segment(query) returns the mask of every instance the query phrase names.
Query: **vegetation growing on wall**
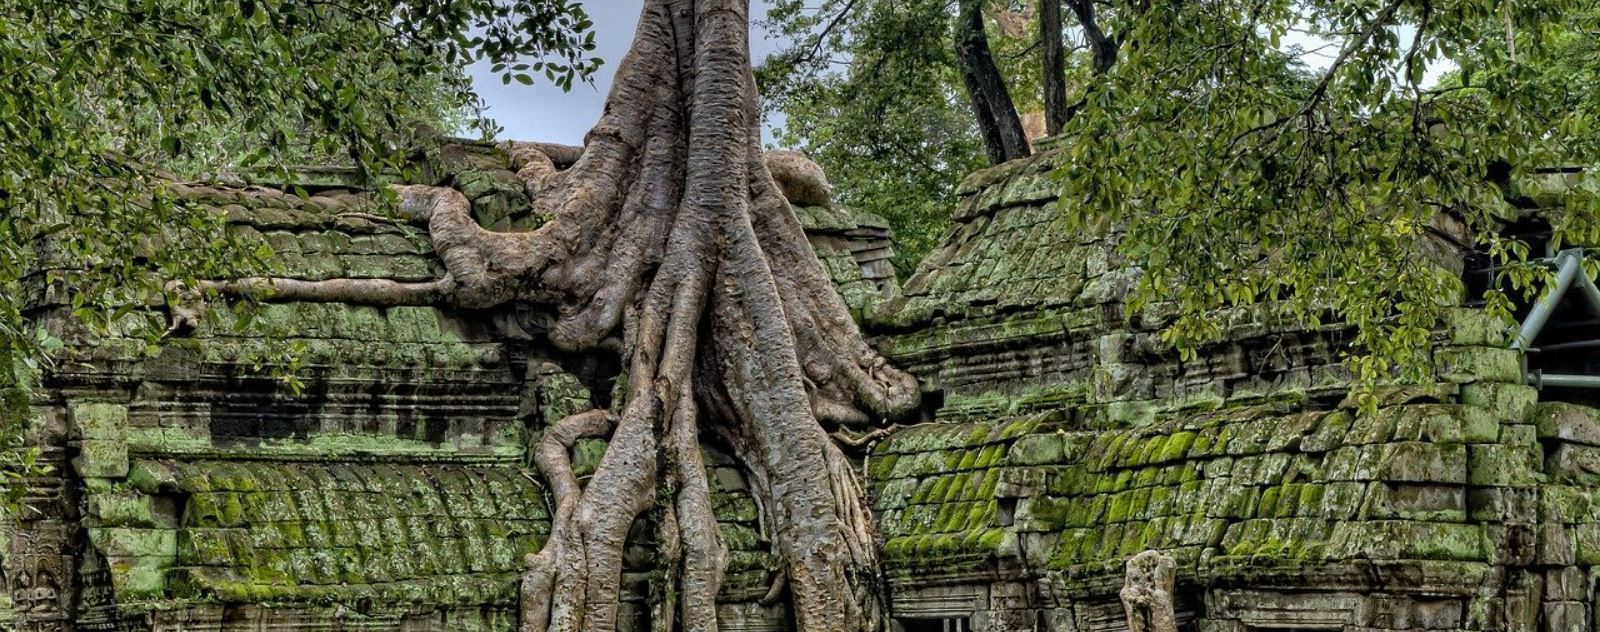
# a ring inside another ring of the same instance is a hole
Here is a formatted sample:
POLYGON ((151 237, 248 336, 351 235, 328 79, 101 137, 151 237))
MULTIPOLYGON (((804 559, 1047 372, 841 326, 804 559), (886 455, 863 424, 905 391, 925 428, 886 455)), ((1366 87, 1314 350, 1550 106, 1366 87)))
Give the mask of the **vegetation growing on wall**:
MULTIPOLYGON (((788 1, 772 12, 778 32, 800 37, 795 48, 768 61, 773 109, 787 114, 786 137, 807 146, 833 171, 854 169, 906 183, 944 163, 973 159, 981 136, 992 159, 1014 157, 995 130, 1009 125, 957 78, 973 31, 984 30, 1014 103, 1044 107, 1049 131, 1062 131, 1057 161, 1064 208, 1082 231, 1127 230, 1120 249, 1143 271, 1135 307, 1163 304, 1177 308, 1166 339, 1185 348, 1221 335, 1218 308, 1266 302, 1305 325, 1340 319, 1358 326, 1352 359, 1363 376, 1422 376, 1428 368, 1427 337, 1441 306, 1459 302, 1460 280, 1436 268, 1416 247, 1419 237, 1436 228, 1493 254, 1513 295, 1495 292, 1484 298, 1503 317, 1543 275, 1537 245, 1499 238, 1497 226, 1542 167, 1595 162, 1596 59, 1591 42, 1598 17, 1586 3, 1557 0, 1513 4, 1484 1, 1309 2, 1293 0, 1221 2, 984 2, 990 20, 973 21, 974 3, 932 0, 907 3, 840 0, 812 7, 788 1), (909 132, 949 119, 948 136, 909 132), (1441 211, 1462 218, 1459 227, 1438 225, 1441 211), (1059 68, 1052 49, 1065 36, 1059 68), (1059 16, 1065 33, 1048 26, 1059 16)), ((843 176, 841 195, 887 217, 912 236, 901 263, 920 257, 920 231, 946 221, 922 210, 943 201, 947 189, 904 186, 901 197, 881 196, 843 176)), ((1557 235, 1584 235, 1595 230, 1593 179, 1564 191, 1571 212, 1558 219, 1557 235)))
MULTIPOLYGON (((498 62, 509 79, 532 82, 531 73, 567 86, 594 70, 588 18, 576 4, 560 0, 381 0, 377 2, 332 2, 176 0, 25 0, 8 4, 0 22, 0 143, 0 294, 20 296, 23 278, 37 255, 70 258, 80 272, 66 286, 83 320, 101 323, 160 302, 161 284, 136 271, 150 264, 170 277, 219 277, 261 267, 263 251, 225 235, 216 217, 175 203, 159 184, 175 172, 181 177, 222 168, 268 169, 308 158, 342 155, 370 173, 396 166, 404 128, 416 122, 444 123, 475 99, 461 66, 477 58, 498 62), (60 251, 35 253, 34 237, 50 232, 60 251), (180 239, 206 248, 161 248, 180 239)), ((0 347, 16 350, 0 374, 12 373, 24 359, 40 359, 40 338, 24 324, 18 300, 0 301, 0 347)))

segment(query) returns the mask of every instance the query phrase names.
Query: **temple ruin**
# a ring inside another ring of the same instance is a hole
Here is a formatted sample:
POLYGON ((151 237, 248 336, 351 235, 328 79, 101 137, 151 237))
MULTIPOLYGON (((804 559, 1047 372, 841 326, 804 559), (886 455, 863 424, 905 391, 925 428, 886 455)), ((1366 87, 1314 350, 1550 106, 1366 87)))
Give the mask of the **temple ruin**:
MULTIPOLYGON (((828 205, 794 207, 835 286, 881 351, 918 377, 925 397, 921 418, 853 449, 871 484, 893 619, 904 632, 1110 632, 1128 630, 1133 609, 1157 632, 1165 603, 1177 631, 1218 632, 1489 630, 1559 632, 1600 627, 1600 410, 1583 385, 1536 379, 1585 374, 1595 360, 1582 354, 1583 328, 1594 323, 1577 288, 1550 304, 1541 340, 1523 340, 1469 302, 1451 310, 1436 332, 1432 384, 1380 389, 1375 409, 1357 406, 1340 356, 1347 333, 1337 324, 1309 331, 1246 309, 1229 315, 1228 337, 1185 360, 1158 339, 1163 312, 1130 313, 1123 300, 1138 274, 1114 252, 1115 235, 1081 235, 1062 228, 1047 151, 967 177, 952 231, 909 280, 894 279, 885 221, 828 205), (1129 597, 1128 561, 1154 550, 1137 568, 1148 576, 1129 597)), ((518 577, 549 531, 549 506, 528 450, 545 425, 571 413, 612 404, 617 358, 563 354, 543 343, 540 323, 513 307, 485 311, 308 303, 265 303, 251 328, 235 329, 230 309, 211 309, 200 327, 151 350, 131 334, 90 332, 73 323, 63 289, 42 281, 55 259, 46 242, 29 314, 68 343, 30 402, 4 398, 0 413, 21 424, 55 472, 30 484, 24 512, 11 523, 1 615, 15 631, 517 630, 518 577), (291 391, 260 362, 272 344, 299 347, 301 391, 291 391)), ((383 214, 372 196, 337 169, 308 172, 296 184, 264 181, 184 186, 184 199, 213 207, 243 232, 261 238, 289 277, 430 280, 441 270, 422 228, 349 213, 383 214)), ((718 613, 724 631, 791 631, 765 528, 738 464, 717 445, 707 445, 714 506, 730 562, 718 613)), ((419 183, 456 187, 483 226, 506 230, 540 223, 502 147, 453 140, 419 155, 419 183)), ((655 553, 644 528, 626 556, 624 625, 645 632, 655 553)), ((1425 239, 1426 251, 1471 279, 1485 275, 1460 227, 1442 216, 1425 239)), ((1506 227, 1536 236, 1551 207, 1530 193, 1506 227)), ((573 452, 578 475, 591 471, 605 445, 583 440, 573 452)))

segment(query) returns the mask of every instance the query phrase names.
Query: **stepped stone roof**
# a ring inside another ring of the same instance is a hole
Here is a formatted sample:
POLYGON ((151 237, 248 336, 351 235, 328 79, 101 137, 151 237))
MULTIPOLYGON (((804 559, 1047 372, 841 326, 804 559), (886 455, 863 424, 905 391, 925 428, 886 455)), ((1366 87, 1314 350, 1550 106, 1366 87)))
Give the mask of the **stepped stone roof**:
MULTIPOLYGON (((1116 256, 1115 238, 1070 234, 1058 216, 1048 152, 968 177, 951 234, 902 289, 887 266, 888 232, 880 219, 822 206, 795 209, 840 292, 890 359, 918 375, 930 402, 926 422, 896 430, 860 455, 879 521, 891 606, 908 625, 953 619, 975 632, 1124 630, 1117 592, 1128 557, 1159 549, 1177 560, 1179 622, 1214 632, 1278 629, 1442 630, 1564 630, 1594 619, 1600 540, 1600 411, 1529 387, 1501 324, 1470 306, 1451 310, 1434 335, 1437 368, 1430 384, 1377 390, 1371 407, 1352 396, 1342 327, 1303 329, 1240 310, 1227 337, 1185 360, 1159 341, 1162 313, 1130 314, 1123 297, 1138 274, 1116 256)), ((69 344, 32 402, 0 399, 0 412, 33 420, 29 438, 56 473, 32 485, 5 563, 12 622, 28 630, 231 630, 238 629, 513 630, 521 556, 541 547, 549 525, 543 487, 525 459, 528 444, 550 420, 609 401, 606 358, 569 356, 538 345, 538 325, 522 311, 295 303, 261 305, 254 328, 234 328, 235 312, 218 308, 194 336, 147 353, 147 342, 120 329, 94 336, 71 325, 59 290, 43 287, 30 309, 69 344), (302 348, 304 391, 290 391, 262 369, 284 343, 302 348)), ((219 209, 240 231, 269 245, 284 274, 305 279, 344 277, 425 280, 443 273, 420 227, 339 214, 384 212, 343 170, 305 173, 303 197, 269 181, 187 186, 184 198, 219 209)), ((778 565, 738 464, 712 448, 706 465, 731 572, 721 594, 725 630, 785 630, 784 606, 763 604, 778 565)), ((461 189, 482 225, 509 231, 540 225, 503 152, 490 144, 449 142, 426 155, 416 181, 461 189)), ((643 530, 626 554, 625 617, 639 630, 654 552, 643 530)), ((574 451, 579 476, 592 471, 605 444, 584 440, 574 451)))
MULTIPOLYGON (((1079 235, 1065 230, 1049 174, 1049 151, 969 176, 951 233, 902 288, 867 320, 892 360, 913 370, 940 408, 933 423, 898 432, 877 445, 867 460, 899 611, 934 616, 957 594, 997 629, 1023 629, 1041 617, 1059 630, 1114 630, 1124 624, 1115 597, 1127 559, 1149 549, 1171 555, 1179 565, 1179 620, 1201 623, 1203 629, 1523 629, 1504 621, 1512 608, 1541 608, 1550 630, 1591 615, 1572 614, 1573 592, 1526 598, 1484 596, 1523 569, 1554 567, 1587 574, 1594 472, 1578 466, 1600 441, 1585 439, 1600 419, 1600 409, 1545 399, 1524 381, 1519 355, 1508 348, 1505 325, 1472 308, 1454 308, 1436 332, 1434 383, 1378 390, 1376 406, 1360 406, 1341 360, 1345 332, 1337 325, 1309 331, 1247 310, 1233 314, 1228 337, 1185 360, 1157 339, 1164 315, 1131 313, 1122 300, 1138 276, 1115 253, 1115 236, 1079 235), (1023 582, 1035 596, 1019 605, 1007 582, 1023 582), (1554 549, 1535 546, 1535 532, 1557 533, 1554 549)), ((1461 242, 1446 235, 1430 244, 1434 254, 1461 271, 1461 242)))

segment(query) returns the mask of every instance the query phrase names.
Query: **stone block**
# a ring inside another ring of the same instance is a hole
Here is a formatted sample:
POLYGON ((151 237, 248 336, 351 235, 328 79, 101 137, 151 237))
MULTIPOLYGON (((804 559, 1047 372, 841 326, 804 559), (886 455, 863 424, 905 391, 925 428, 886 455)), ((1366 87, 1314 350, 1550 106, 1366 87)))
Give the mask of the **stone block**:
POLYGON ((1589 486, 1600 484, 1600 447, 1570 443, 1556 446, 1544 460, 1544 471, 1549 482, 1589 486))
POLYGON ((159 599, 165 596, 167 566, 170 562, 170 558, 112 556, 105 559, 110 571, 113 586, 119 601, 135 601, 149 599, 159 599))
POLYGON ((151 496, 137 493, 111 492, 90 495, 87 503, 89 516, 103 526, 140 527, 155 527, 155 521, 151 496))
POLYGON ((1512 445, 1534 447, 1537 443, 1536 428, 1531 424, 1503 424, 1499 426, 1500 436, 1498 443, 1512 445))
POLYGON ((131 463, 128 478, 128 484, 134 489, 146 494, 167 493, 178 491, 178 483, 176 470, 171 464, 159 461, 141 460, 131 463))
POLYGON ((1378 519, 1397 519, 1443 522, 1464 522, 1466 518, 1466 487, 1446 485, 1373 483, 1369 487, 1362 515, 1378 519))
POLYGON ((1485 559, 1483 532, 1479 525, 1395 520, 1375 521, 1343 522, 1335 525, 1328 546, 1329 554, 1342 559, 1365 558, 1379 560, 1401 560, 1480 561, 1485 559))
POLYGON ((1306 452, 1314 453, 1325 452, 1344 445, 1346 432, 1351 428, 1352 417, 1347 411, 1335 411, 1324 414, 1315 431, 1301 439, 1301 449, 1306 452))
POLYGON ((1548 599, 1558 601, 1582 601, 1588 598, 1588 587, 1585 574, 1581 568, 1569 567, 1545 570, 1545 591, 1548 599))
POLYGON ((1345 437, 1345 443, 1351 445, 1379 444, 1388 442, 1393 438, 1395 422, 1401 411, 1395 407, 1379 409, 1373 412, 1364 414, 1357 414, 1345 437))
POLYGON ((1023 497, 1035 495, 1048 490, 1074 494, 1090 492, 1079 486, 1087 477, 1080 466, 1053 471, 1042 468, 1001 468, 995 492, 996 497, 1023 497))
POLYGON ((1533 564, 1537 558, 1539 541, 1537 531, 1534 525, 1524 524, 1487 524, 1481 526, 1484 534, 1484 544, 1487 562, 1497 565, 1518 566, 1527 566, 1533 564))
POLYGON ((120 440, 85 439, 79 442, 79 454, 71 461, 78 475, 87 478, 122 478, 129 474, 129 461, 126 443, 120 440))
MULTIPOLYGON (((1393 417, 1393 438, 1397 441, 1416 441, 1454 444, 1463 442, 1464 411, 1475 409, 1445 404, 1414 404, 1380 410, 1380 414, 1387 413, 1393 417)), ((1499 433, 1490 431, 1487 440, 1492 442, 1499 433)), ((1475 411, 1479 416, 1488 417, 1483 411, 1475 411)))
POLYGON ((1008 451, 1007 460, 1010 465, 1042 465, 1060 463, 1065 459, 1063 436, 1055 433, 1033 434, 1022 437, 1012 444, 1008 451))
POLYGON ((121 441, 129 425, 126 405, 96 402, 79 402, 69 405, 69 432, 71 437, 90 440, 121 441))
POLYGON ((1532 523, 1538 519, 1539 494, 1532 488, 1471 488, 1467 495, 1467 505, 1470 518, 1475 521, 1486 522, 1532 523))
POLYGON ((1570 443, 1592 446, 1600 446, 1600 410, 1574 404, 1559 402, 1551 402, 1538 404, 1534 409, 1533 417, 1538 437, 1542 439, 1556 439, 1570 443))
POLYGON ((1472 346, 1442 348, 1435 352, 1436 374, 1443 381, 1453 383, 1493 382, 1519 384, 1523 382, 1522 361, 1521 354, 1515 350, 1507 348, 1472 346))
POLYGON ((1107 420, 1118 426, 1125 427, 1139 427, 1148 425, 1153 421, 1156 409, 1155 402, 1151 400, 1139 400, 1137 401, 1119 401, 1108 403, 1106 407, 1107 420))
POLYGON ((1351 481, 1330 483, 1325 486, 1320 505, 1320 516, 1330 520, 1346 520, 1354 518, 1357 514, 1364 499, 1366 484, 1351 481))
POLYGON ((1586 566, 1593 566, 1600 565, 1600 523, 1587 523, 1571 526, 1566 529, 1572 540, 1576 563, 1586 566))
POLYGON ((169 529, 155 529, 119 528, 89 528, 90 543, 101 553, 108 556, 174 558, 177 553, 176 531, 169 529))
POLYGON ((1539 448, 1535 446, 1486 444, 1468 446, 1468 481, 1474 486, 1523 487, 1535 485, 1539 482, 1539 448))
POLYGON ((1547 602, 1543 604, 1543 616, 1541 620, 1541 632, 1565 632, 1579 630, 1590 629, 1591 622, 1586 604, 1581 602, 1573 601, 1562 601, 1560 602, 1547 602))
POLYGON ((1487 409, 1470 406, 1464 406, 1457 409, 1457 418, 1461 425, 1461 440, 1466 443, 1492 443, 1499 440, 1503 428, 1501 419, 1487 409))
POLYGON ((1482 382, 1461 386, 1460 400, 1463 404, 1484 409, 1499 421, 1522 421, 1527 419, 1538 399, 1538 392, 1533 386, 1522 384, 1482 382))
POLYGON ((1559 524, 1539 524, 1534 527, 1537 535, 1537 547, 1536 560, 1541 564, 1560 566, 1573 564, 1576 558, 1575 542, 1572 536, 1572 532, 1567 526, 1559 524))
POLYGON ((1462 307, 1453 307, 1445 310, 1442 317, 1444 328, 1449 334, 1451 344, 1471 346, 1502 347, 1508 344, 1508 329, 1512 324, 1494 316, 1482 309, 1462 307))
POLYGON ((1384 453, 1378 474, 1379 479, 1386 481, 1463 484, 1467 482, 1468 464, 1467 451, 1464 446, 1421 442, 1402 442, 1384 446, 1384 453))
POLYGON ((1331 451, 1326 458, 1326 472, 1329 480, 1338 481, 1368 481, 1376 479, 1381 458, 1381 450, 1368 446, 1347 446, 1331 451))

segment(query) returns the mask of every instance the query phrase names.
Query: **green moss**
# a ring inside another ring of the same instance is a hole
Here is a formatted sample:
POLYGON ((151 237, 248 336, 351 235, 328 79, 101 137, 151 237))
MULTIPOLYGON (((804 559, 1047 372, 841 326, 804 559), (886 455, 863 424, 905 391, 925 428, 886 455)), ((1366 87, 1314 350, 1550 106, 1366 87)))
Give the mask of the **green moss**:
POLYGON ((119 404, 92 402, 73 403, 68 410, 75 435, 79 438, 89 440, 121 441, 127 429, 127 407, 119 404))
POLYGON ((1049 434, 1036 434, 1023 436, 1012 444, 1007 459, 1010 464, 1017 465, 1041 465, 1061 462, 1065 458, 1063 437, 1055 433, 1049 434))
POLYGON ((1303 516, 1318 516, 1323 505, 1323 499, 1327 488, 1318 484, 1304 484, 1299 487, 1299 497, 1297 501, 1297 510, 1296 515, 1303 516))
POLYGON ((167 529, 102 528, 90 528, 89 533, 89 540, 96 550, 107 556, 128 557, 151 557, 172 560, 177 554, 175 531, 167 529))
POLYGON ((150 496, 134 492, 108 492, 97 494, 91 494, 88 499, 88 515, 102 526, 139 527, 156 527, 150 496))
POLYGON ((1513 324, 1490 315, 1486 310, 1458 307, 1444 310, 1443 324, 1450 337, 1451 343, 1457 345, 1492 347, 1503 347, 1508 345, 1507 329, 1513 324))
POLYGON ((1167 439, 1158 458, 1160 462, 1167 462, 1180 460, 1186 457, 1197 436, 1194 431, 1183 431, 1174 434, 1167 439))
POLYGON ((1527 420, 1538 398, 1538 392, 1534 387, 1522 384, 1496 383, 1483 382, 1461 386, 1460 399, 1463 404, 1485 410, 1494 421, 1522 422, 1527 420))
POLYGON ((1472 346, 1465 346, 1437 350, 1435 354, 1436 374, 1443 381, 1453 383, 1492 382, 1522 384, 1521 357, 1517 351, 1507 348, 1472 346))
POLYGON ((1542 478, 1539 446, 1485 444, 1469 446, 1467 458, 1468 482, 1474 485, 1512 487, 1525 487, 1536 485, 1542 478))
POLYGON ((1261 516, 1270 517, 1276 515, 1280 496, 1282 489, 1278 487, 1271 487, 1262 491, 1256 513, 1261 516))
POLYGON ((121 440, 85 439, 80 442, 78 456, 73 458, 72 463, 79 476, 101 478, 125 478, 129 471, 129 461, 126 443, 121 440))

